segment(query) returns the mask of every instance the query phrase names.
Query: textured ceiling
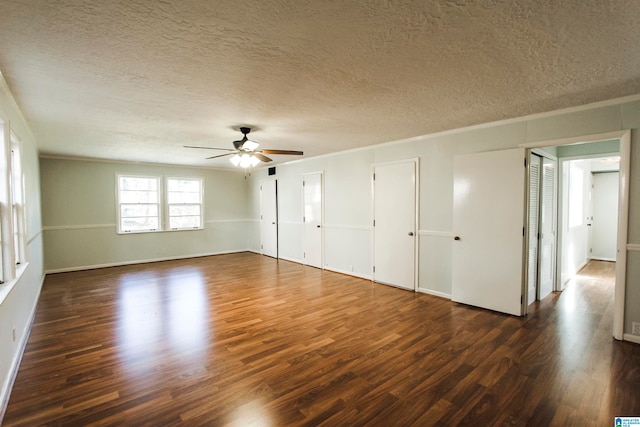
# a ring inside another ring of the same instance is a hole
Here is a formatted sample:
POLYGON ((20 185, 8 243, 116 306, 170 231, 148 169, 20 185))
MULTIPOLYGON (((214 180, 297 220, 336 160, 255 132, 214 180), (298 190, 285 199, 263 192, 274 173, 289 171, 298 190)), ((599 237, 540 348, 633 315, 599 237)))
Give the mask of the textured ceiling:
MULTIPOLYGON (((41 153, 48 154, 209 166, 228 166, 228 160, 203 160, 216 152, 183 149, 182 144, 227 147, 242 135, 236 130, 241 124, 255 127, 252 136, 266 148, 304 150, 306 157, 640 93, 640 0, 479 1, 303 0, 164 0, 2 0, 0 7, 0 69, 31 127, 41 153)), ((274 156, 278 162, 293 159, 289 156, 274 156)))

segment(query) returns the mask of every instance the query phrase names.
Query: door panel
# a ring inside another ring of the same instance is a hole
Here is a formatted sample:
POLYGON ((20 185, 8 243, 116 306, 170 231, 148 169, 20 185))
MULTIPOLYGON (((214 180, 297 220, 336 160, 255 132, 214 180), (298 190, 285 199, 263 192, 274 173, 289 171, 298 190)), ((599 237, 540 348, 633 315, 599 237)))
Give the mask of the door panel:
POLYGON ((264 181, 261 185, 260 198, 261 219, 260 224, 261 240, 262 254, 277 258, 278 252, 277 195, 277 180, 264 181))
POLYGON ((415 289, 415 245, 416 223, 416 162, 410 161, 378 165, 374 166, 374 277, 375 281, 413 290, 415 289))
POLYGON ((556 270, 556 236, 557 222, 556 205, 557 197, 556 193, 557 181, 557 161, 545 158, 544 157, 542 165, 542 179, 541 186, 542 190, 541 199, 540 232, 539 281, 539 294, 538 298, 541 300, 552 292, 554 280, 554 274, 556 270))
POLYGON ((303 183, 304 213, 304 264, 319 268, 322 268, 323 262, 322 258, 323 252, 323 243, 322 239, 323 233, 322 227, 323 219, 322 217, 323 213, 322 205, 323 201, 322 182, 322 173, 304 174, 303 183))
POLYGON ((453 243, 452 272, 452 300, 463 303, 515 315, 522 315, 523 265, 523 245, 525 187, 524 148, 500 151, 456 156, 454 160, 454 201, 453 224, 454 235, 459 239, 453 243))
POLYGON ((592 195, 593 207, 592 234, 592 249, 591 258, 601 260, 616 261, 617 233, 618 205, 618 196, 619 172, 609 172, 607 173, 593 173, 593 191, 592 195))
POLYGON ((529 159, 529 180, 528 241, 527 288, 528 289, 527 300, 527 305, 535 302, 537 298, 538 272, 539 240, 539 229, 540 191, 541 157, 532 153, 529 159))

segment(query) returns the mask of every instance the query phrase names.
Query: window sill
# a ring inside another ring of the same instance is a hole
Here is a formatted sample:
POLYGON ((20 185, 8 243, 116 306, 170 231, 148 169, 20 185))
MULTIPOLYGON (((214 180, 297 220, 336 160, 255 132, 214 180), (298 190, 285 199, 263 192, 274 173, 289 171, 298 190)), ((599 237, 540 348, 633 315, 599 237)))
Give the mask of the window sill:
POLYGON ((2 305, 7 297, 20 279, 21 279, 29 264, 30 263, 26 262, 16 267, 16 277, 0 285, 0 306, 2 305))
POLYGON ((204 227, 199 227, 197 228, 184 228, 176 229, 158 230, 136 231, 125 232, 119 231, 115 232, 119 235, 134 235, 138 234, 161 233, 175 232, 186 231, 193 231, 204 230, 204 227))

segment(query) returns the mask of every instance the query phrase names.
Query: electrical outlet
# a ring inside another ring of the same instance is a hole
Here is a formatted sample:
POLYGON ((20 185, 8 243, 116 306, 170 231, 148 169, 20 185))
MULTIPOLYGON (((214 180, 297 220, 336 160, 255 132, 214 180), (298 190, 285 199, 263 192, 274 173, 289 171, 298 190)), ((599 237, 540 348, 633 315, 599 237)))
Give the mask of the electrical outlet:
POLYGON ((640 336, 640 322, 633 322, 632 325, 632 333, 633 335, 640 336))

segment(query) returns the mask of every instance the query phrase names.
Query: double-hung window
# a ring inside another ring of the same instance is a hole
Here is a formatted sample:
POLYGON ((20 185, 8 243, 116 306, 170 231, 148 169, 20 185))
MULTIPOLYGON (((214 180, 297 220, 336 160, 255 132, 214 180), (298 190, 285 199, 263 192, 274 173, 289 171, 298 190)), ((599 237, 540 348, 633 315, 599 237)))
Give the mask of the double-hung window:
POLYGON ((166 185, 167 189, 168 229, 171 230, 197 229, 202 228, 202 179, 198 178, 190 178, 168 177, 166 185))
POLYGON ((118 232, 122 233, 139 232, 147 232, 160 230, 161 219, 160 212, 160 178, 151 176, 123 175, 117 175, 118 187, 118 232))
POLYGON ((161 176, 150 176, 117 174, 118 229, 118 233, 134 233, 179 230, 203 229, 203 178, 173 177, 167 177, 163 183, 161 176))

